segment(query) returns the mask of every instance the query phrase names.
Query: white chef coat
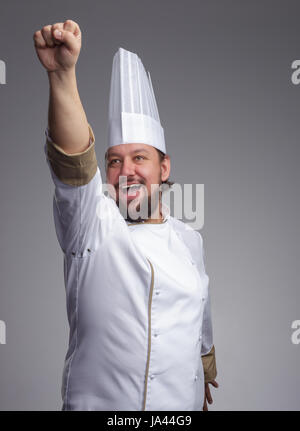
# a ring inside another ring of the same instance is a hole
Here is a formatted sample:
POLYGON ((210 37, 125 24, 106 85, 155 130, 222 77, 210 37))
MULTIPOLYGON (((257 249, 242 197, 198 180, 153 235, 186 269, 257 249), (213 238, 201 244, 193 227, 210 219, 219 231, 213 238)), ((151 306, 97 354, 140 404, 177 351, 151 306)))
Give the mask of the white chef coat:
POLYGON ((204 376, 201 356, 207 355, 210 361, 208 375, 212 381, 216 375, 208 283, 209 279, 204 269, 202 238, 200 234, 182 222, 170 216, 164 207, 164 223, 130 223, 124 220, 114 200, 103 193, 101 173, 96 161, 93 132, 89 125, 91 139, 89 148, 83 152, 71 155, 67 154, 52 141, 47 129, 47 140, 44 148, 55 189, 53 204, 54 221, 58 240, 64 255, 64 274, 68 319, 70 327, 69 344, 64 366, 61 390, 64 410, 202 410, 204 398, 204 376))

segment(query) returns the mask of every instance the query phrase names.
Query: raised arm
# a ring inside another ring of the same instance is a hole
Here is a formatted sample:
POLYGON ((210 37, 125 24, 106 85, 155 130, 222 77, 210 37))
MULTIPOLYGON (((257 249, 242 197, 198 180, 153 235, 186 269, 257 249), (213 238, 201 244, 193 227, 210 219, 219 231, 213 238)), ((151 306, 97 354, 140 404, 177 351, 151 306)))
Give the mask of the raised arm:
POLYGON ((63 23, 56 23, 52 25, 46 25, 42 29, 35 32, 33 37, 35 47, 39 60, 46 70, 49 78, 49 98, 48 121, 48 129, 51 139, 68 154, 75 154, 86 150, 89 145, 89 131, 87 118, 80 99, 77 86, 75 69, 81 47, 81 32, 77 23, 71 20, 67 20, 63 23))

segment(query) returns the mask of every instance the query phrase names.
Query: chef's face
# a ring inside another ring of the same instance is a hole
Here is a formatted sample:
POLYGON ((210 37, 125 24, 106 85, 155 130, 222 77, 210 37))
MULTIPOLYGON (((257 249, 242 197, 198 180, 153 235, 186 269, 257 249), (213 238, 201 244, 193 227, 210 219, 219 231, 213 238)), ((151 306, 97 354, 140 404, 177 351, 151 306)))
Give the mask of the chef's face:
POLYGON ((117 146, 109 147, 107 154, 107 162, 106 177, 107 183, 113 185, 116 193, 116 202, 119 207, 121 203, 123 207, 127 208, 133 205, 138 212, 142 206, 147 207, 147 213, 149 218, 153 213, 157 214, 160 194, 159 191, 159 185, 168 179, 170 172, 170 160, 167 154, 162 161, 158 152, 153 146, 145 144, 123 144, 117 146), (123 187, 124 183, 128 187, 123 187), (151 198, 152 200, 152 208, 151 205, 151 198), (136 186, 131 185, 136 184, 136 186))

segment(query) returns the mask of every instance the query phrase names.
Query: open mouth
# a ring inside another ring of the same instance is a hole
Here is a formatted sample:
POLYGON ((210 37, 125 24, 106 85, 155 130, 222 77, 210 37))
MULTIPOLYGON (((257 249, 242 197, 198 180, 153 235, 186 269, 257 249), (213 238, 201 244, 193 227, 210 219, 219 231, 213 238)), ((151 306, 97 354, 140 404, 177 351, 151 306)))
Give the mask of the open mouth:
POLYGON ((121 190, 123 194, 128 194, 126 195, 132 196, 136 194, 142 188, 143 184, 137 183, 133 184, 127 184, 123 186, 120 187, 121 190))
POLYGON ((134 184, 126 185, 120 187, 121 190, 123 195, 125 195, 129 198, 134 198, 138 196, 140 191, 143 186, 143 184, 137 183, 134 184))
POLYGON ((126 193, 130 190, 134 191, 140 189, 142 185, 143 184, 137 183, 136 184, 126 185, 122 186, 121 189, 125 194, 126 191, 126 193))

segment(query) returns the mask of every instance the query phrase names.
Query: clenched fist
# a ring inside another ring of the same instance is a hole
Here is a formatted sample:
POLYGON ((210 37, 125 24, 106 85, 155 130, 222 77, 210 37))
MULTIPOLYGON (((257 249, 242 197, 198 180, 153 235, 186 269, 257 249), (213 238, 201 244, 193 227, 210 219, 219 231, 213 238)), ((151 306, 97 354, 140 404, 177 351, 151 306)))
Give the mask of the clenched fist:
POLYGON ((56 23, 52 25, 45 25, 42 29, 35 32, 33 36, 35 48, 40 61, 45 68, 49 72, 62 70, 66 71, 75 66, 81 49, 81 32, 77 23, 71 20, 67 20, 63 23, 56 23))

